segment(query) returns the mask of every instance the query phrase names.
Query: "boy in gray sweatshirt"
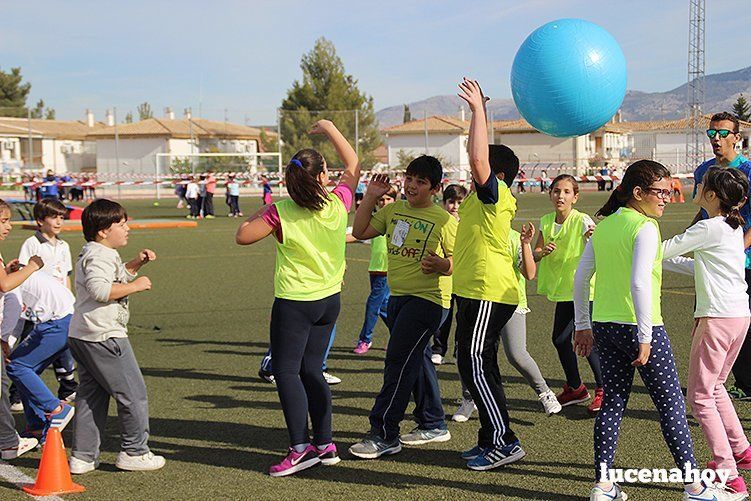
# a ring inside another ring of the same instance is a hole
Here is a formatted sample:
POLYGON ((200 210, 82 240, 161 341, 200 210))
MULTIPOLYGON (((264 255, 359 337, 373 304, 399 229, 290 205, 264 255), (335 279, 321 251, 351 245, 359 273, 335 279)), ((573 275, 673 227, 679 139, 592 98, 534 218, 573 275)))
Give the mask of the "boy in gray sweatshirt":
POLYGON ((80 380, 76 400, 76 418, 74 422, 74 443, 70 460, 70 473, 81 474, 92 471, 98 466, 101 440, 104 433, 110 397, 115 398, 121 434, 121 450, 115 463, 116 467, 125 470, 157 470, 166 464, 164 457, 155 455, 148 449, 149 424, 146 386, 127 335, 127 324, 129 319, 128 298, 131 294, 151 289, 151 282, 146 276, 136 277, 138 270, 147 263, 156 259, 156 253, 147 249, 142 250, 136 258, 123 264, 117 250, 127 244, 129 231, 125 209, 114 201, 99 199, 87 206, 82 215, 83 234, 87 242, 78 258, 75 282, 76 296, 75 311, 70 326, 69 345, 78 366, 80 380))

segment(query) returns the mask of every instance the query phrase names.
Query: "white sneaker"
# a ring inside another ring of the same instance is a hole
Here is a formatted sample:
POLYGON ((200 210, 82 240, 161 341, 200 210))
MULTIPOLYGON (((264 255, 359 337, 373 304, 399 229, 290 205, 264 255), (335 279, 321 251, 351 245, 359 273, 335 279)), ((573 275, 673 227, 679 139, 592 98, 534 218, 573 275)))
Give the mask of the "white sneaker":
POLYGON ((549 390, 539 395, 539 399, 547 415, 556 414, 562 410, 562 406, 557 399, 555 393, 549 390))
POLYGON ((718 484, 705 486, 700 492, 693 494, 684 490, 683 497, 684 501, 740 501, 748 499, 748 495, 745 493, 739 493, 731 492, 723 488, 718 484))
POLYGON ((461 404, 457 410, 453 415, 452 420, 456 422, 465 422, 469 420, 473 412, 477 409, 473 401, 462 398, 461 404))
POLYGON ((323 374, 324 378, 329 385, 335 385, 341 383, 342 381, 341 379, 323 370, 323 374))
POLYGON ((69 465, 70 473, 78 475, 87 473, 95 470, 98 466, 97 462, 90 462, 71 456, 69 460, 69 465))
POLYGON ((628 497, 625 492, 623 492, 618 484, 614 483, 609 491, 605 491, 603 488, 596 486, 590 491, 590 501, 626 501, 628 497))
POLYGON ((115 465, 119 469, 131 471, 143 471, 156 470, 161 468, 165 465, 166 459, 162 456, 155 455, 151 452, 139 456, 131 456, 124 452, 119 452, 115 465))
POLYGON ((23 403, 19 401, 14 403, 10 405, 10 410, 13 412, 22 412, 24 409, 23 403))
POLYGON ((74 392, 72 393, 62 400, 63 401, 69 404, 74 404, 76 397, 76 392, 74 392))
POLYGON ((19 441, 17 447, 2 450, 1 457, 4 460, 9 460, 17 458, 21 456, 27 452, 36 448, 39 442, 36 438, 19 437, 19 441))
POLYGON ((433 354, 431 357, 431 362, 435 365, 442 365, 443 363, 443 357, 439 354, 433 354))

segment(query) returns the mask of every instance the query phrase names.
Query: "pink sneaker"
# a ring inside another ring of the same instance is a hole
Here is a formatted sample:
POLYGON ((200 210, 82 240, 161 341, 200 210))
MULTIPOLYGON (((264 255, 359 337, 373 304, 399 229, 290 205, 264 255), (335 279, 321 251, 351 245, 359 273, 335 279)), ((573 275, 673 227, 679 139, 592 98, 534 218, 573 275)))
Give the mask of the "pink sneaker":
POLYGON ((321 463, 321 461, 316 446, 309 445, 303 453, 297 453, 294 449, 290 448, 287 456, 278 464, 274 465, 269 468, 269 475, 273 477, 278 477, 290 475, 321 463))
POLYGON ((322 464, 327 466, 334 465, 340 462, 341 460, 338 454, 336 446, 334 443, 329 443, 326 448, 322 450, 316 447, 319 458, 322 464))
POLYGON ((372 342, 368 343, 367 343, 363 341, 358 341, 358 343, 355 349, 353 350, 355 354, 366 354, 372 345, 372 342))
POLYGON ((740 475, 735 478, 727 481, 726 485, 726 489, 734 493, 739 494, 747 494, 747 488, 744 479, 740 475))
MULTIPOLYGON (((738 455, 734 454, 734 458, 736 461, 736 465, 739 470, 751 470, 751 446, 742 453, 738 455)), ((716 461, 712 460, 707 463, 707 468, 715 470, 717 469, 717 465, 716 461)))

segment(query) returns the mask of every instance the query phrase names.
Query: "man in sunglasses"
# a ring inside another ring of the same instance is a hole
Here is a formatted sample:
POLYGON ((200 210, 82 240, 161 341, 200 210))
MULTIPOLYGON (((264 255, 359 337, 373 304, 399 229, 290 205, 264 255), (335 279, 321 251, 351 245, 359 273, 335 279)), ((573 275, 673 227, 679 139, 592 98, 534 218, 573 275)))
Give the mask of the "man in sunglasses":
MULTIPOLYGON (((707 133, 715 157, 702 163, 694 172, 695 185, 694 190, 694 198, 697 193, 697 189, 706 171, 713 166, 739 169, 751 179, 751 162, 744 156, 736 152, 735 145, 741 138, 739 131, 739 121, 735 116, 727 112, 722 112, 712 115, 707 133)), ((751 400, 751 328, 746 337, 733 368, 735 383, 727 390, 730 397, 737 400, 751 400)), ((745 221, 744 225, 746 253, 746 279, 749 294, 751 298, 751 206, 748 200, 741 209, 740 212, 745 221)), ((702 208, 695 218, 694 223, 708 216, 702 208)), ((751 201, 751 192, 748 197, 751 201)))

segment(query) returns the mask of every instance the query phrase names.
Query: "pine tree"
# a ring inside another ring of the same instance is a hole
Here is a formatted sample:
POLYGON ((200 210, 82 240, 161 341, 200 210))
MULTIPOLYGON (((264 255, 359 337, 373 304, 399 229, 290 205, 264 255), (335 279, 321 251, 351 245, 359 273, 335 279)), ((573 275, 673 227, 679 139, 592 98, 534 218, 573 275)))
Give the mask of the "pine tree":
POLYGON ((0 116, 13 117, 27 117, 26 101, 31 88, 31 83, 22 83, 21 67, 11 68, 10 74, 0 70, 0 116))
POLYGON ((409 106, 406 104, 404 104, 403 123, 406 123, 412 120, 411 112, 409 106))
POLYGON ((741 93, 733 106, 733 112, 739 120, 748 121, 751 119, 750 107, 747 101, 741 93))
POLYGON ((333 43, 324 38, 318 38, 313 49, 302 57, 301 66, 303 74, 302 81, 295 81, 282 102, 281 113, 281 127, 284 163, 300 148, 313 147, 323 154, 330 166, 340 167, 339 160, 334 149, 325 138, 307 135, 314 121, 321 119, 331 119, 355 148, 355 114, 353 110, 358 110, 358 131, 360 146, 359 150, 361 164, 365 167, 371 166, 376 162, 372 152, 381 142, 374 111, 373 99, 359 90, 357 80, 351 75, 346 74, 343 63, 336 53, 333 43))
POLYGON ((124 123, 132 123, 133 121, 133 116, 132 112, 129 111, 126 115, 124 119, 124 123))
POLYGON ((153 118, 153 112, 149 103, 148 102, 144 102, 137 107, 137 111, 139 115, 139 120, 144 120, 148 119, 153 118))

